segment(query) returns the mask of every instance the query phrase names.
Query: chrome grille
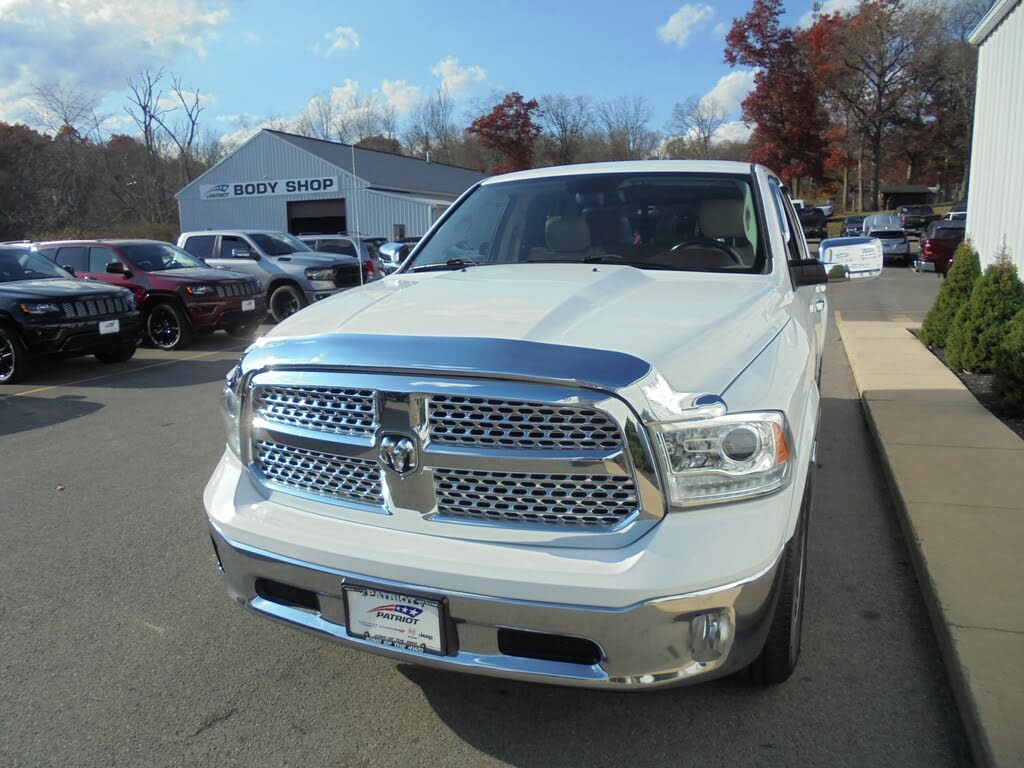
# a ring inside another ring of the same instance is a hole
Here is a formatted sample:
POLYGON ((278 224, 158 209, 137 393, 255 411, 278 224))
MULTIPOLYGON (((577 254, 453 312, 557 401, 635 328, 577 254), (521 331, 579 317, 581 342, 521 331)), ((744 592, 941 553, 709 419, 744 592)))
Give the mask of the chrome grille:
POLYGON ((628 518, 638 507, 638 497, 633 480, 628 477, 597 476, 578 474, 545 474, 443 469, 434 471, 439 514, 472 520, 554 525, 611 527, 628 518))
POLYGON ((293 387, 270 386, 258 388, 254 393, 253 412, 269 422, 300 427, 333 434, 359 436, 372 436, 377 424, 376 396, 374 390, 327 387, 293 387))
POLYGON ((545 450, 618 450, 622 443, 618 428, 608 416, 596 410, 578 407, 462 396, 440 395, 430 397, 428 415, 429 434, 432 441, 441 444, 473 447, 545 450))
POLYGON ((254 459, 257 467, 267 479, 281 485, 307 493, 332 499, 357 502, 378 506, 383 505, 383 499, 379 465, 375 462, 361 459, 347 458, 311 450, 297 448, 267 441, 259 441, 255 443, 254 459))
POLYGON ((130 311, 128 301, 120 296, 115 297, 66 302, 61 302, 61 310, 65 317, 73 319, 95 317, 124 313, 130 311))

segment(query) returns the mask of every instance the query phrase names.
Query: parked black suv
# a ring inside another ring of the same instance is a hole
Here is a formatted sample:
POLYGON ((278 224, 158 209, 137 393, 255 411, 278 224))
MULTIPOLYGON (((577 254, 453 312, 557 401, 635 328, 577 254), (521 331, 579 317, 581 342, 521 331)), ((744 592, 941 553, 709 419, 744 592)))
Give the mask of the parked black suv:
POLYGON ((142 329, 139 314, 130 291, 76 279, 42 255, 22 246, 0 246, 0 384, 13 384, 25 375, 33 358, 44 356, 66 357, 93 354, 104 363, 122 362, 131 358, 141 337, 142 329))
POLYGON ((798 210, 797 214, 803 230, 805 237, 810 238, 824 239, 828 237, 827 226, 827 217, 823 211, 819 208, 811 208, 805 207, 798 210))

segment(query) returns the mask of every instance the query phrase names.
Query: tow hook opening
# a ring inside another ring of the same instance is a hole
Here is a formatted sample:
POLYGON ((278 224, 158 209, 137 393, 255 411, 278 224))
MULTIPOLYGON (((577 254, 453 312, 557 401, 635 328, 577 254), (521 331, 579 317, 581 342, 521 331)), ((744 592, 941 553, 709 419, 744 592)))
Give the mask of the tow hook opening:
POLYGON ((319 613, 320 607, 318 596, 315 592, 268 579, 258 578, 255 583, 255 590, 258 596, 268 601, 291 607, 296 607, 319 613))
POLYGON ((583 638, 550 634, 515 629, 499 628, 498 633, 498 642, 499 650, 503 655, 550 661, 592 666, 600 662, 602 654, 598 645, 592 641, 583 638))

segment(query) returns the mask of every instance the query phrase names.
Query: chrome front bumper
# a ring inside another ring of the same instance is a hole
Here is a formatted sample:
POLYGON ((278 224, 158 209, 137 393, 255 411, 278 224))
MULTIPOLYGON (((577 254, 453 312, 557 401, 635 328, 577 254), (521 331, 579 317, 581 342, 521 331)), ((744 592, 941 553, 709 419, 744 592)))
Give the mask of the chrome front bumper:
POLYGON ((932 262, 920 260, 914 260, 914 269, 918 271, 926 271, 935 272, 935 264, 932 262))
POLYGON ((374 586, 415 595, 437 595, 439 591, 429 586, 398 583, 303 562, 229 540, 212 524, 211 534, 228 593, 236 602, 258 613, 358 649, 417 664, 513 679, 597 688, 633 689, 678 685, 730 674, 750 664, 762 650, 777 600, 779 561, 747 580, 710 590, 647 600, 622 608, 606 608, 513 600, 472 594, 445 592, 449 631, 447 656, 437 656, 381 646, 347 634, 342 585, 374 586), (600 660, 594 665, 502 654, 498 640, 499 628, 590 640, 600 649, 600 660), (257 594, 257 579, 315 593, 319 610, 257 594))

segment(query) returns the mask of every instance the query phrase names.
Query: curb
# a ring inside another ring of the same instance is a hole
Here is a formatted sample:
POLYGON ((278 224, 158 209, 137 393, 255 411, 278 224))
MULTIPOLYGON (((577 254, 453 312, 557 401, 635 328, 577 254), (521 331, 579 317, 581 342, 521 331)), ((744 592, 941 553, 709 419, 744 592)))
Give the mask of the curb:
MULTIPOLYGON (((922 510, 921 488, 909 484, 901 488, 899 478, 908 481, 906 454, 909 445, 901 438, 893 439, 893 400, 870 396, 884 379, 913 378, 915 354, 893 362, 893 368, 882 374, 892 349, 885 344, 901 344, 903 336, 890 329, 899 328, 908 336, 907 324, 894 323, 877 336, 867 336, 853 323, 845 323, 841 314, 836 312, 837 323, 857 387, 864 419, 878 452, 900 526, 921 590, 953 695, 976 766, 1024 765, 1020 731, 1013 714, 1020 705, 1020 698, 1006 692, 972 645, 970 633, 996 630, 993 626, 977 627, 956 623, 963 614, 963 604, 957 609, 948 575, 955 571, 962 583, 970 584, 971 573, 979 567, 977 559, 951 560, 948 552, 936 551, 935 524, 922 510)), ((999 673, 1012 686, 1023 671, 1009 667, 999 673)), ((925 443, 927 430, 912 441, 919 450, 935 443, 925 443)), ((945 406, 936 406, 932 424, 942 423, 945 406)), ((956 384, 942 389, 970 391, 950 373, 956 384)), ((930 359, 922 370, 935 369, 929 349, 920 347, 930 359)), ((905 384, 893 384, 894 389, 907 389, 905 384)))
POLYGON ((978 707, 968 683, 969 674, 961 662, 945 617, 934 581, 928 568, 918 535, 909 514, 906 502, 896 481, 885 444, 882 440, 869 402, 861 398, 861 404, 865 419, 882 462, 887 485, 894 503, 901 530, 903 534, 944 664, 973 757, 977 766, 997 766, 978 707))

